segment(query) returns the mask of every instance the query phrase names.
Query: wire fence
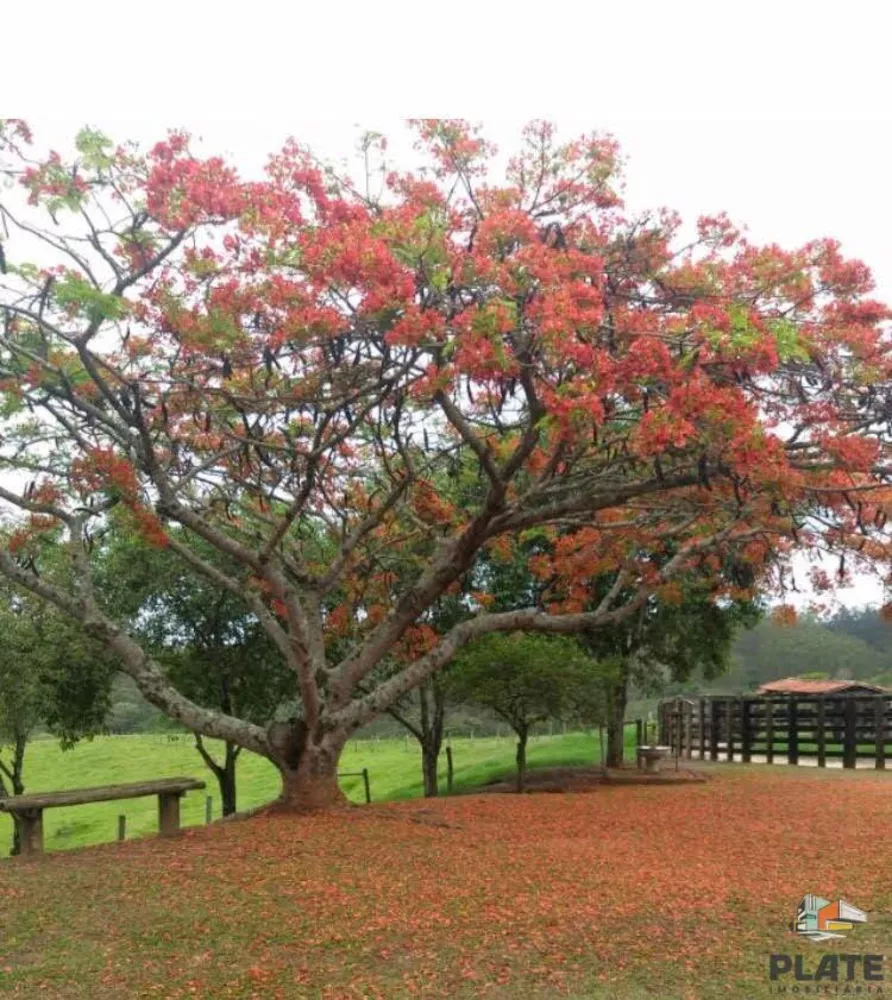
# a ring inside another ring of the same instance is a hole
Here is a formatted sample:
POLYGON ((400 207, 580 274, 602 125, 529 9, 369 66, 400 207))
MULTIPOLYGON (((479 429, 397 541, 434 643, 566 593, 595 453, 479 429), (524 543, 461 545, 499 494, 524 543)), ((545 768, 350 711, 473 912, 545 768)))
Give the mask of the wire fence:
MULTIPOLYGON (((491 742, 516 741, 517 735, 507 726, 495 728, 468 726, 447 729, 444 734, 444 742, 466 740, 482 743, 491 742)), ((191 732, 150 731, 146 732, 110 732, 102 734, 102 738, 121 739, 142 738, 161 745, 178 744, 192 746, 195 738, 191 732)), ((371 750, 382 748, 392 749, 395 744, 401 744, 408 750, 417 749, 418 741, 410 734, 355 735, 348 745, 371 750)), ((585 728, 559 723, 541 726, 530 731, 529 738, 530 742, 550 740, 565 736, 584 736, 588 738, 598 738, 598 728, 585 728)), ((34 740, 56 740, 51 734, 39 734, 34 740)))

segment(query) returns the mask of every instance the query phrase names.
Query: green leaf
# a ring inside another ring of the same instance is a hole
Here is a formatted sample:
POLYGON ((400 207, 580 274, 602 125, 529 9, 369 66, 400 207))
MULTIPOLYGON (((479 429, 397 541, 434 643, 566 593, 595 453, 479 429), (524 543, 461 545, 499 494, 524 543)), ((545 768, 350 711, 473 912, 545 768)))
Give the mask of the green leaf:
POLYGON ((769 323, 769 328, 774 336, 778 354, 781 361, 788 361, 795 360, 804 362, 809 360, 809 354, 807 350, 802 344, 799 337, 799 332, 795 324, 785 319, 779 319, 769 323))
POLYGON ((85 316, 92 322, 121 319, 126 313, 126 305, 120 297, 103 292, 95 287, 85 278, 76 274, 69 274, 57 281, 53 288, 53 293, 57 302, 64 307, 70 308, 85 316))
POLYGON ((78 132, 75 138, 75 145, 81 156, 84 166, 99 171, 106 169, 113 163, 113 157, 109 154, 114 148, 114 144, 110 138, 100 131, 86 127, 78 132))

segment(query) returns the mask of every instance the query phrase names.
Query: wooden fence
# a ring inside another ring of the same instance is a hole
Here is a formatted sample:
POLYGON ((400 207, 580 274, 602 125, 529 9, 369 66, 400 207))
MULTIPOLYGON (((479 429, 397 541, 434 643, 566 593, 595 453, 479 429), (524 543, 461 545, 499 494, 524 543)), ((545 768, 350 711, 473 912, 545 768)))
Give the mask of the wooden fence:
POLYGON ((715 696, 692 699, 678 698, 661 702, 658 712, 659 742, 671 748, 675 756, 688 759, 781 762, 795 765, 805 762, 824 767, 830 761, 841 759, 843 768, 856 768, 858 760, 871 759, 877 769, 886 768, 886 759, 892 759, 892 695, 792 696, 715 696))

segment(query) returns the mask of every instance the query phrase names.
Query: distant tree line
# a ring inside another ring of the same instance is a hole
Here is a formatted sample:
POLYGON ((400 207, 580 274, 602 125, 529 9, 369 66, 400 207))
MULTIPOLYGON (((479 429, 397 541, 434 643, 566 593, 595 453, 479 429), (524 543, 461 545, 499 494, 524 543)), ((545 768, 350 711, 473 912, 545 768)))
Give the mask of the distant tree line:
POLYGON ((732 645, 726 672, 707 682, 695 675, 685 682, 666 685, 666 694, 686 692, 715 692, 742 693, 754 691, 762 684, 788 676, 802 676, 817 679, 859 679, 892 688, 892 625, 875 606, 854 609, 846 608, 828 617, 802 616, 793 624, 780 621, 769 615, 750 628, 740 632, 732 645))

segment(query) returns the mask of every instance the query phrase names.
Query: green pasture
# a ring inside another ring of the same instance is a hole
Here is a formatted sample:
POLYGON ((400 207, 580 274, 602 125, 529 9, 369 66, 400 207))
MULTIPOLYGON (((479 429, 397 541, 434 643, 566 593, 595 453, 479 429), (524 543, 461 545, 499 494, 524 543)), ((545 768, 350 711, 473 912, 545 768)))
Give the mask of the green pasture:
MULTIPOLYGON (((26 751, 25 775, 27 792, 53 791, 116 784, 176 776, 194 777, 206 781, 207 789, 189 793, 182 799, 182 825, 197 825, 205 822, 207 796, 212 796, 213 817, 220 816, 220 797, 215 779, 202 762, 189 736, 182 734, 172 742, 165 733, 140 735, 95 737, 63 752, 51 738, 34 741, 26 751)), ((157 833, 157 798, 152 797, 49 809, 43 813, 46 850, 60 850, 112 840, 117 836, 118 815, 126 815, 127 839, 157 833)), ((354 773, 368 767, 373 802, 422 796, 420 749, 415 739, 379 739, 353 740, 344 751, 340 770, 354 773)), ((456 792, 492 782, 513 770, 515 742, 508 736, 452 739, 456 792)), ((531 767, 591 764, 600 760, 597 734, 572 733, 531 738, 527 760, 531 767)), ((238 806, 241 811, 271 801, 279 792, 278 774, 268 760, 244 751, 238 761, 238 806)), ((362 776, 342 777, 342 789, 355 803, 364 801, 362 776)), ((12 833, 11 817, 0 813, 0 856, 4 855, 12 833)), ((633 755, 635 729, 631 725, 625 732, 629 759, 633 755)), ((446 791, 446 753, 440 759, 441 793, 446 791)), ((208 739, 206 746, 214 752, 219 748, 208 739)))

